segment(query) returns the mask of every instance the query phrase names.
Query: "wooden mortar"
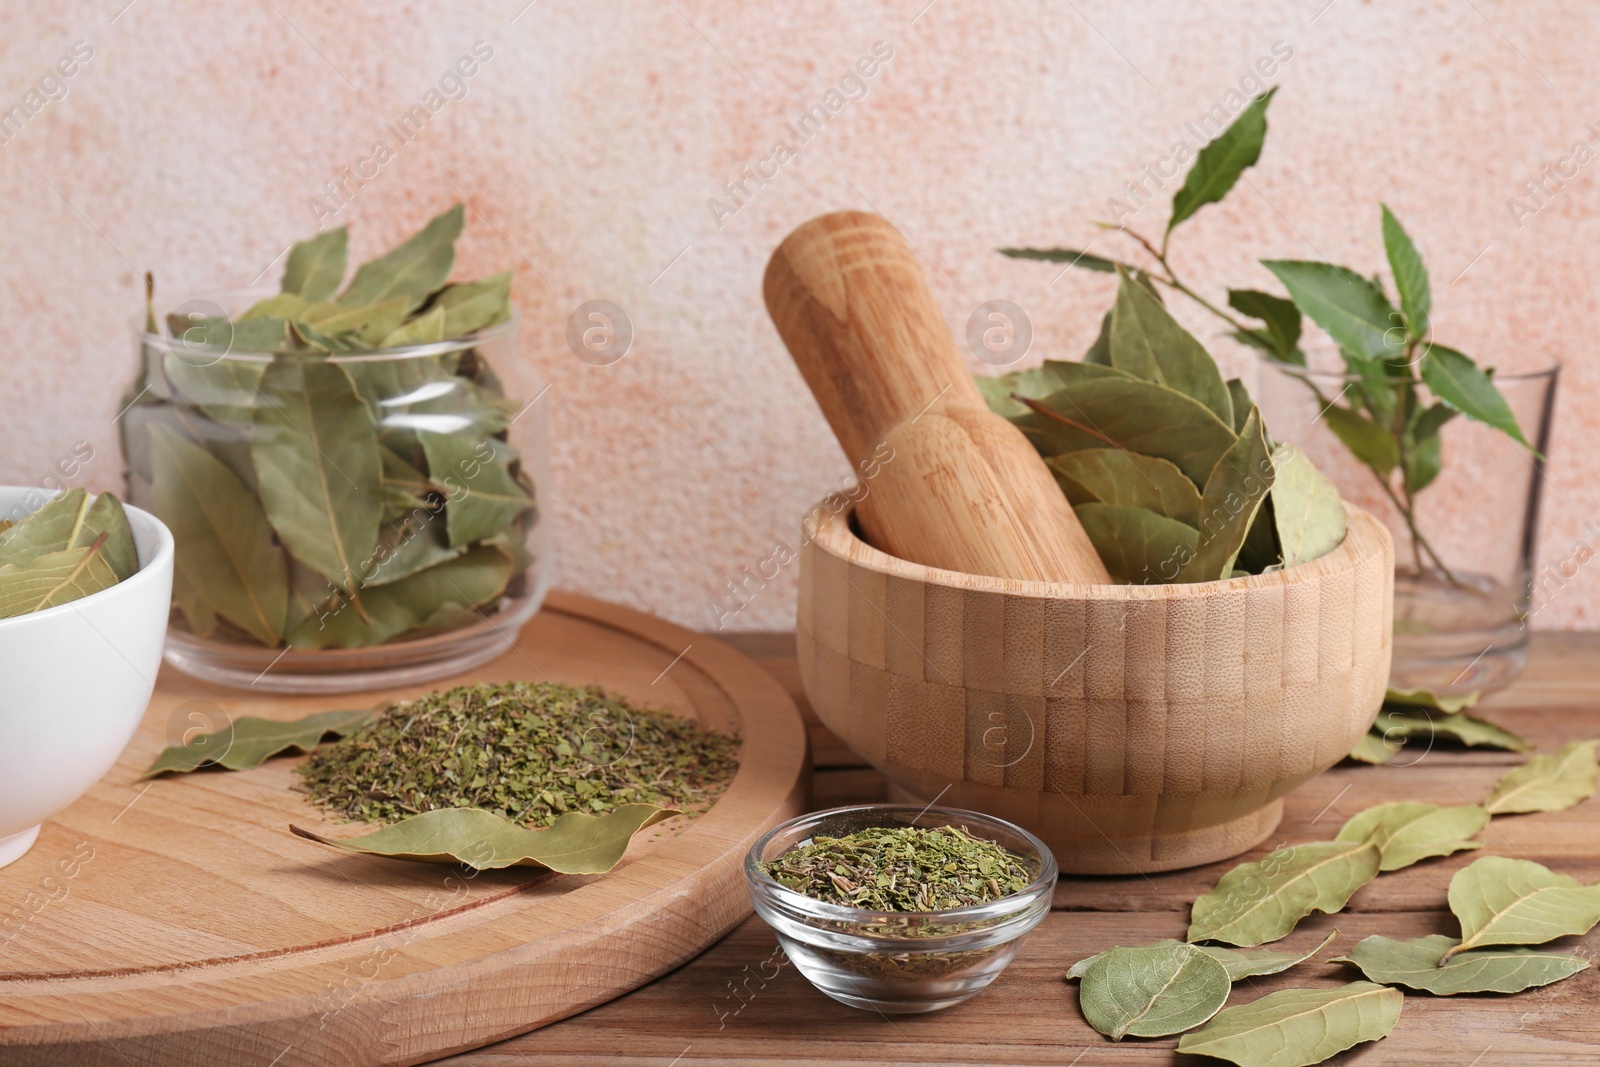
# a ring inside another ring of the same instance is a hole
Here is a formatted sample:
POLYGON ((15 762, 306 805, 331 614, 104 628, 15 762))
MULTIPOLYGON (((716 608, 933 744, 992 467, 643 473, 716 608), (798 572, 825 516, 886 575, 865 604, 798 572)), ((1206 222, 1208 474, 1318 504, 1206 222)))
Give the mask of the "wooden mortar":
POLYGON ((975 809, 1019 823, 1051 845, 1062 871, 1087 874, 1151 873, 1226 859, 1265 841, 1281 819, 1283 794, 1335 764, 1352 749, 1381 706, 1391 659, 1393 544, 1385 528, 1365 512, 1349 507, 1349 531, 1341 546, 1319 559, 1282 571, 1206 583, 1138 586, 1091 586, 1009 580, 933 568, 890 556, 859 538, 847 516, 814 509, 801 549, 797 649, 804 689, 823 723, 890 779, 893 796, 975 809))
POLYGON ((855 511, 867 540, 893 556, 930 566, 1003 578, 1100 583, 1111 579, 1046 465, 1020 431, 987 408, 938 311, 914 252, 889 222, 874 214, 842 212, 819 217, 799 227, 776 250, 765 273, 764 292, 768 311, 866 490, 855 511))

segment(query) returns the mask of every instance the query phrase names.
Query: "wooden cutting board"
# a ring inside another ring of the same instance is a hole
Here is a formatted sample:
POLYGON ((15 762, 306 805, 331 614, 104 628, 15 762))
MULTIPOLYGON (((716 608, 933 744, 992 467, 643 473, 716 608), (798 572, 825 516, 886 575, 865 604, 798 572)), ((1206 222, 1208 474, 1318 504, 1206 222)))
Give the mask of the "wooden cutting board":
POLYGON ((740 864, 758 834, 802 809, 807 784, 805 731, 792 700, 761 668, 715 640, 621 607, 555 592, 503 657, 464 675, 425 686, 350 697, 290 697, 223 689, 163 669, 144 722, 116 767, 89 794, 46 824, 33 852, 0 872, 0 1065, 322 1065, 415 1064, 532 1029, 611 999, 691 959, 751 913, 740 864), (473 681, 511 679, 600 684, 638 706, 664 708, 744 738, 739 773, 717 804, 695 820, 674 819, 636 838, 623 864, 605 876, 559 876, 516 869, 471 875, 460 868, 345 855, 290 835, 291 822, 345 837, 359 830, 327 819, 293 788, 292 758, 242 772, 205 772, 141 783, 135 779, 167 743, 169 724, 215 704, 230 714, 290 718, 325 708, 355 707, 473 681))

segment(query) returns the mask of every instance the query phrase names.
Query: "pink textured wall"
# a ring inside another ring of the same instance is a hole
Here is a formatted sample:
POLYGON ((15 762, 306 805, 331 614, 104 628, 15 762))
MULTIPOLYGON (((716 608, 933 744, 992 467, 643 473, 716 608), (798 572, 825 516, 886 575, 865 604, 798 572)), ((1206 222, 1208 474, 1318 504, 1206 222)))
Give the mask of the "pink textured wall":
MULTIPOLYGON (((140 311, 139 271, 152 268, 168 294, 275 280, 284 247, 325 219, 352 223, 356 257, 382 248, 460 196, 473 204, 458 271, 474 275, 514 266, 526 357, 549 382, 561 584, 707 628, 728 583, 794 544, 793 521, 844 477, 848 467, 762 311, 760 278, 769 250, 797 223, 832 208, 874 208, 895 221, 922 254, 953 331, 986 299, 1012 299, 1031 315, 1034 355, 1077 356, 1110 298, 1107 281, 999 258, 996 245, 1113 243, 1089 226, 1123 185, 1157 162, 1279 42, 1278 93, 1264 161, 1226 205, 1205 209, 1181 238, 1180 266, 1193 278, 1267 285, 1255 257, 1332 258, 1375 271, 1381 264, 1376 201, 1388 200, 1433 267, 1441 339, 1507 368, 1556 354, 1566 361, 1540 542, 1544 562, 1567 556, 1600 514, 1600 370, 1593 348, 1600 162, 1586 163, 1535 212, 1507 204, 1583 141, 1600 153, 1599 9, 1587 2, 1239 0, 1235 3, 786 0, 779 2, 501 0, 493 4, 160 0, 12 3, 0 39, 0 108, 39 106, 0 148, 0 323, 0 483, 37 482, 82 440, 95 450, 76 483, 117 487, 114 417, 134 360, 128 329, 140 311), (568 351, 565 324, 578 304, 603 297, 624 307, 637 334, 630 353, 611 367, 587 365, 568 351), (482 40, 493 52, 411 142, 402 144, 388 129, 482 40), (874 52, 893 49, 819 134, 800 144, 785 128, 874 52), (350 203, 339 207, 322 189, 382 141, 395 151, 350 203), (796 151, 741 205, 722 190, 782 140, 796 151)), ((767 564, 777 574, 727 626, 783 629, 792 623, 795 567, 767 564)), ((1586 568, 1547 601, 1537 626, 1595 626, 1600 578, 1586 568)), ((1467 523, 1495 521, 1461 493, 1437 504, 1467 523)), ((1133 222, 1159 232, 1174 181, 1133 222)), ((1235 371, 1247 357, 1216 346, 1235 371)))

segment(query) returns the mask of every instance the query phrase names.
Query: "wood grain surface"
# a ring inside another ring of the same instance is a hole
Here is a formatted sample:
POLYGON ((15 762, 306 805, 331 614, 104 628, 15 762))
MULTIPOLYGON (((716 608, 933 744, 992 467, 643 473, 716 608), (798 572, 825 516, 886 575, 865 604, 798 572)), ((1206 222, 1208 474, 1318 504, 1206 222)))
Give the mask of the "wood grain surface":
POLYGON ((724 644, 633 611, 554 592, 543 610, 496 661, 441 683, 361 696, 358 706, 472 681, 544 680, 601 685, 639 706, 663 708, 745 738, 738 775, 717 803, 698 819, 674 819, 637 838, 621 867, 602 877, 557 876, 520 868, 469 875, 460 868, 346 855, 288 834, 291 821, 342 838, 366 828, 328 820, 294 788, 291 759, 236 773, 203 772, 145 782, 136 779, 169 740, 195 724, 246 714, 285 718, 348 704, 349 698, 291 697, 221 689, 164 669, 142 727, 116 767, 88 795, 48 822, 33 852, 0 873, 0 1000, 0 1065, 315 1065, 412 1064, 518 1033, 602 1002, 690 959, 750 913, 741 863, 755 836, 801 809, 807 765, 804 727, 782 685, 724 644))
POLYGON ((1296 567, 1217 582, 1092 586, 1007 580, 922 566, 881 552, 854 534, 847 515, 814 514, 801 549, 796 653, 807 694, 821 721, 889 779, 896 798, 971 808, 1016 822, 1048 843, 1065 873, 1148 873, 1215 861, 1248 850, 1271 834, 1281 815, 1281 797, 1347 754, 1378 712, 1389 671, 1393 564, 1391 537, 1370 514, 1351 508, 1348 535, 1334 551, 1296 567))
MULTIPOLYGON (((1174 1055, 1175 1038, 1113 1042, 1090 1030, 1076 1008, 1076 988, 1061 979, 1067 965, 1102 948, 1184 935, 1190 903, 1233 865, 1229 862, 1151 876, 1062 878, 1051 915, 1023 944, 1016 960, 991 988, 965 1004, 931 1016, 887 1018, 838 1005, 813 989, 778 952, 774 933, 754 917, 688 965, 616 1001, 521 1037, 446 1061, 453 1067, 530 1067, 535 1064, 703 1067, 733 1063, 779 1067, 928 1064, 1179 1067, 1220 1062, 1174 1055)), ((1600 972, 1591 969, 1554 986, 1513 996, 1408 997, 1393 1036, 1328 1062, 1365 1067, 1561 1067, 1600 1063, 1600 972)), ((1482 853, 1533 859, 1587 882, 1600 879, 1600 801, 1590 800, 1566 812, 1495 818, 1487 831, 1487 848, 1384 875, 1358 892, 1344 913, 1306 919, 1285 944, 1308 947, 1336 928, 1340 935, 1325 953, 1285 974, 1240 982, 1229 1003, 1241 1003, 1285 987, 1330 987, 1359 977, 1353 971, 1321 962, 1371 934, 1405 937, 1454 932, 1444 895, 1451 874, 1482 853)), ((1439 749, 1405 752, 1388 768, 1342 764, 1289 794, 1280 828, 1249 859, 1278 843, 1330 839, 1345 819, 1373 803, 1406 799, 1448 804, 1478 800, 1519 755, 1439 749)), ((1600 634, 1536 634, 1528 672, 1517 685, 1486 700, 1481 713, 1548 749, 1575 738, 1600 736, 1600 634)), ((815 762, 815 807, 884 799, 886 782, 821 725, 804 702, 790 635, 748 635, 729 641, 772 672, 796 698, 809 723, 815 762)), ((1564 951, 1600 959, 1599 932, 1555 943, 1564 951)))
POLYGON ((828 214, 801 225, 774 251, 763 280, 768 312, 855 470, 861 493, 853 495, 868 541, 897 557, 969 573, 1042 580, 1109 584, 1110 578, 1052 474, 1020 430, 988 409, 928 287, 921 261, 902 236, 882 216, 854 211, 828 214))

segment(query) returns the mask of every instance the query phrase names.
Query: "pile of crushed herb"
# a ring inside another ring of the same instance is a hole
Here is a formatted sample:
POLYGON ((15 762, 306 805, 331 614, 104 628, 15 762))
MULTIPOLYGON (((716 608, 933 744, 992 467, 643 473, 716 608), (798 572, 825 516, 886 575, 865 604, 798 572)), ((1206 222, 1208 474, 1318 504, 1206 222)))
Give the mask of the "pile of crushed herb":
POLYGON ((547 826, 566 812, 606 813, 624 804, 643 803, 675 807, 691 814, 706 810, 736 774, 738 741, 662 711, 640 709, 596 689, 548 683, 516 682, 465 686, 392 706, 370 727, 314 752, 299 770, 305 791, 323 808, 357 821, 390 822, 438 808, 480 808, 533 827, 547 826))
POLYGON ((922 912, 944 910, 989 902, 1025 890, 1035 877, 1019 859, 996 842, 974 836, 959 826, 869 828, 840 837, 818 836, 762 865, 766 873, 785 887, 821 901, 877 911, 922 912))

